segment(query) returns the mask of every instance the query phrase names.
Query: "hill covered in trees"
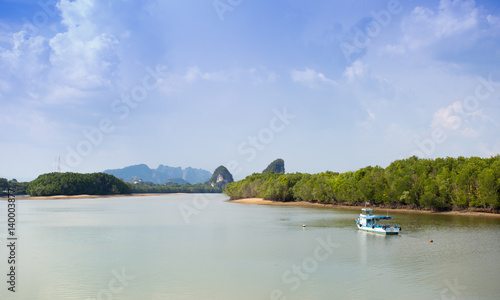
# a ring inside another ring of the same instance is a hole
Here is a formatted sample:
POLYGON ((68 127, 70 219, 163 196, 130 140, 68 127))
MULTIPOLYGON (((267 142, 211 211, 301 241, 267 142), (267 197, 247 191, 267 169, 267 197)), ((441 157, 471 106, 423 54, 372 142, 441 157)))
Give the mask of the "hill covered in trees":
POLYGON ((223 188, 229 183, 234 182, 233 176, 232 175, 228 170, 227 168, 221 165, 215 170, 212 176, 208 182, 209 185, 213 187, 218 187, 223 188))
POLYGON ((376 205, 405 206, 416 208, 429 208, 435 210, 443 210, 477 208, 491 211, 500 209, 500 156, 488 158, 470 157, 427 159, 420 159, 415 156, 407 159, 395 161, 385 168, 368 166, 353 172, 338 173, 334 172, 326 172, 318 174, 280 174, 272 172, 251 175, 242 180, 228 184, 224 192, 232 199, 250 198, 255 197, 279 201, 305 201, 332 204, 342 203, 355 205, 369 202, 376 205))
POLYGON ((55 172, 41 175, 30 183, 27 189, 28 194, 32 196, 72 195, 82 195, 80 194, 97 195, 124 194, 131 194, 131 188, 121 180, 112 175, 101 173, 82 174, 69 172, 65 173, 59 173, 55 172))
POLYGON ((269 164, 263 171, 263 173, 268 172, 281 173, 285 173, 285 169, 284 160, 280 158, 278 158, 269 164))

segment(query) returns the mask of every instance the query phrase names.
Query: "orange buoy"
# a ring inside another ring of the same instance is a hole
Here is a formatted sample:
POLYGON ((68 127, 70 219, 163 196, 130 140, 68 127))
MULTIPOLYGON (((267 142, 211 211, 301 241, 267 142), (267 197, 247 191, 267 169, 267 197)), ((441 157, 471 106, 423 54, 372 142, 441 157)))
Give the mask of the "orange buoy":
POLYGON ((431 238, 430 243, 433 243, 433 240, 431 238))

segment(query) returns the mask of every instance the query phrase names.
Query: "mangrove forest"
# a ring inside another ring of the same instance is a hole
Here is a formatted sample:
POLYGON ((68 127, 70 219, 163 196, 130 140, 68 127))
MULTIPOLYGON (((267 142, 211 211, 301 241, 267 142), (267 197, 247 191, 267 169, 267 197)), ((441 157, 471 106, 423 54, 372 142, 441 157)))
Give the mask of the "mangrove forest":
POLYGON ((395 161, 385 168, 369 166, 358 170, 341 173, 328 171, 323 173, 315 174, 290 173, 284 174, 271 172, 255 173, 242 180, 228 184, 224 191, 231 199, 251 198, 255 197, 278 201, 304 201, 328 204, 339 204, 358 205, 368 202, 375 205, 399 207, 422 208, 437 210, 465 209, 472 208, 492 211, 500 209, 500 155, 488 158, 469 157, 426 159, 421 159, 414 156, 409 158, 395 161))

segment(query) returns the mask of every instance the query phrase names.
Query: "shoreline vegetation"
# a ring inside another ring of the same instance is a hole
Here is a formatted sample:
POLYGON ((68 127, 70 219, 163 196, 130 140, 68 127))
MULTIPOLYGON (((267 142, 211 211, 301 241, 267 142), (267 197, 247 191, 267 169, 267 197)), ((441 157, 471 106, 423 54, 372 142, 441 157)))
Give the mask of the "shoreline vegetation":
MULTIPOLYGON (((231 203, 278 206, 298 207, 319 208, 353 210, 364 208, 364 205, 332 204, 323 204, 304 201, 290 202, 284 202, 262 199, 264 198, 246 198, 244 199, 230 200, 226 201, 231 203)), ((108 198, 131 197, 163 196, 186 195, 190 193, 132 193, 130 194, 94 195, 64 195, 42 196, 16 195, 16 200, 62 200, 85 199, 108 198)), ((410 208, 408 207, 400 207, 396 208, 392 207, 374 206, 370 205, 366 207, 372 208, 376 211, 383 212, 415 213, 445 215, 452 215, 486 217, 500 218, 500 214, 494 214, 486 212, 468 210, 436 211, 410 208)), ((8 201, 8 197, 2 197, 0 200, 8 201)))
POLYGON ((329 171, 317 174, 297 173, 277 173, 271 172, 255 173, 242 180, 228 184, 223 191, 232 200, 258 198, 285 203, 303 202, 334 205, 363 206, 368 202, 372 207, 393 208, 407 208, 417 211, 423 210, 436 211, 471 211, 496 214, 500 213, 500 155, 488 158, 470 157, 422 159, 415 156, 393 162, 386 168, 369 166, 358 170, 341 173, 329 171))
MULTIPOLYGON (((298 207, 319 208, 341 209, 348 210, 359 210, 365 207, 364 205, 329 204, 314 203, 305 201, 287 202, 283 202, 268 200, 261 198, 244 198, 246 199, 229 200, 227 201, 232 203, 249 204, 259 205, 278 206, 298 207)), ((381 212, 386 213, 387 211, 391 212, 406 213, 429 214, 442 215, 452 215, 485 217, 500 218, 500 214, 496 214, 487 212, 466 210, 438 211, 418 209, 414 209, 406 207, 395 208, 387 207, 382 207, 369 205, 368 207, 374 209, 375 212, 381 212)))

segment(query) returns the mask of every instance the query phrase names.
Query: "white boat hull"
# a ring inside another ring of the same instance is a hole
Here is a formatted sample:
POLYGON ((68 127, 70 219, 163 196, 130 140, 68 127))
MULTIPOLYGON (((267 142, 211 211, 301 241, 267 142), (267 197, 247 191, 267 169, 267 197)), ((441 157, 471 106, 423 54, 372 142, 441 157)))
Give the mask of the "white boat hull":
POLYGON ((391 235, 395 235, 399 234, 400 230, 399 227, 386 227, 385 229, 382 227, 376 227, 374 228, 366 226, 358 226, 358 229, 361 230, 382 234, 391 235))
POLYGON ((389 235, 398 235, 402 228, 398 225, 390 224, 378 224, 377 221, 384 220, 391 220, 394 218, 387 215, 388 216, 379 216, 373 215, 373 209, 367 208, 363 208, 362 212, 359 216, 359 218, 355 221, 359 230, 389 235))

